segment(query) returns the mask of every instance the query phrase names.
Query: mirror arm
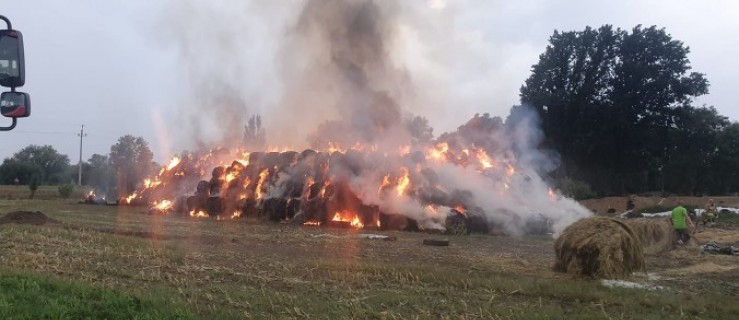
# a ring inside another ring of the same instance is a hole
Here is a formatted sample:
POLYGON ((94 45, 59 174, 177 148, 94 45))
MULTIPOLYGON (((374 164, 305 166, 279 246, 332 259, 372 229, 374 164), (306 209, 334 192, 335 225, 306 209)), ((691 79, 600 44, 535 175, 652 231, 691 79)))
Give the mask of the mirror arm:
POLYGON ((9 131, 15 128, 17 124, 17 118, 13 117, 12 120, 12 124, 8 127, 0 127, 0 131, 9 131))
POLYGON ((8 30, 12 29, 12 25, 9 19, 6 17, 2 15, 0 15, 0 20, 2 20, 7 24, 7 28, 8 30))

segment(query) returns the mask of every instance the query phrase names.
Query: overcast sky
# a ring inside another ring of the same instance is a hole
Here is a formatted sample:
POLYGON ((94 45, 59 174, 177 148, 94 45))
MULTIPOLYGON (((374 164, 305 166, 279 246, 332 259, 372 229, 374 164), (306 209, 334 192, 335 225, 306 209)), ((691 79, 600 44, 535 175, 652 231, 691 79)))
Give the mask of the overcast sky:
MULTIPOLYGON (((14 131, 0 133, 0 158, 8 157, 28 144, 51 145, 77 163, 80 125, 85 124, 83 159, 88 159, 92 153, 106 154, 119 137, 126 134, 142 136, 151 143, 156 159, 160 161, 174 152, 193 146, 182 129, 183 98, 181 82, 181 53, 165 38, 172 33, 163 32, 170 11, 180 3, 174 0, 129 0, 125 1, 71 0, 0 0, 0 13, 10 18, 14 27, 24 34, 26 58, 26 85, 21 90, 32 95, 32 117, 20 120, 14 131)), ((628 29, 638 24, 663 27, 676 39, 681 40, 691 48, 690 59, 694 71, 705 73, 711 84, 710 94, 698 99, 698 104, 712 105, 733 121, 739 120, 739 109, 735 105, 736 78, 739 71, 739 1, 695 1, 675 0, 609 1, 539 0, 533 1, 433 0, 426 3, 428 8, 453 17, 455 37, 461 39, 465 57, 475 62, 458 66, 448 83, 459 98, 455 104, 429 117, 437 134, 454 128, 477 112, 505 116, 511 105, 518 103, 518 90, 543 51, 553 30, 581 30, 586 26, 609 24, 628 29)), ((269 24, 270 16, 260 20, 252 17, 247 35, 253 35, 264 29, 257 24, 269 24)), ((252 40, 256 48, 275 46, 266 43, 271 38, 257 36, 252 40)), ((269 113, 271 99, 263 99, 260 112, 269 113)), ((243 88, 247 91, 259 93, 259 88, 243 88)), ((287 6, 295 6, 296 1, 283 1, 287 6)), ((286 12, 270 11, 284 18, 286 12)), ((201 1, 198 7, 207 6, 209 2, 201 1)), ((9 120, 1 119, 3 125, 9 125, 9 120)), ((193 24, 209 22, 196 19, 193 24)), ((224 0, 213 4, 223 6, 224 0)))

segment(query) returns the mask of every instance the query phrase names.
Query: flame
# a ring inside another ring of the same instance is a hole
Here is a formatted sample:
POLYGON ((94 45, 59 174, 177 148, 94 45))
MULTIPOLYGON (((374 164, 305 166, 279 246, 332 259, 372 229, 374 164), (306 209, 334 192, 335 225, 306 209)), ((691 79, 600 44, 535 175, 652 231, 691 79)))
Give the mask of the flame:
POLYGON ((333 218, 332 217, 332 221, 339 221, 350 222, 350 225, 355 228, 360 229, 364 227, 364 224, 360 221, 358 216, 350 211, 346 210, 340 212, 336 212, 333 218))
POLYGON ((454 209, 459 213, 464 216, 466 216, 466 212, 467 212, 466 208, 465 208, 461 205, 456 205, 454 209))
POLYGON ((490 158, 485 151, 481 149, 477 149, 475 154, 480 164, 483 169, 487 169, 491 168, 495 166, 495 164, 490 158))
POLYGON ((554 190, 550 187, 549 189, 548 187, 548 193, 549 197, 552 201, 556 201, 557 199, 557 195, 554 190))
POLYGON ((225 181, 227 184, 229 183, 234 179, 236 178, 236 172, 230 172, 226 175, 225 180, 225 181))
POLYGON ((95 195, 94 191, 92 189, 90 192, 89 190, 88 197, 94 197, 95 195))
POLYGON ((443 161, 445 155, 449 149, 448 143, 444 142, 445 143, 440 143, 435 146, 435 147, 428 150, 428 153, 427 158, 438 161, 443 161))
POLYGON ((381 184, 378 189, 378 198, 384 188, 390 185, 390 177, 389 175, 385 175, 381 184))
POLYGON ((202 218, 206 218, 210 216, 205 212, 201 210, 196 212, 197 211, 193 210, 189 213, 191 217, 202 218))
POLYGON ((398 183, 396 188, 398 196, 401 197, 405 192, 405 191, 410 183, 409 172, 407 168, 405 167, 401 167, 402 175, 398 179, 398 183))
POLYGON ((516 173, 516 169, 510 164, 508 164, 507 167, 506 173, 510 176, 514 175, 516 173))
POLYGON ((309 226, 320 226, 321 224, 321 222, 315 221, 307 221, 302 225, 309 226))
POLYGON ((235 211, 234 211, 230 218, 233 219, 239 218, 241 215, 241 211, 237 210, 235 211))
POLYGON ((157 178, 159 177, 155 177, 155 180, 153 180, 149 178, 144 179, 143 183, 146 189, 151 188, 161 185, 163 183, 157 178))
POLYGON ((269 174, 269 170, 268 169, 264 169, 259 173, 260 178, 256 187, 257 199, 261 199, 263 197, 264 193, 262 189, 264 181, 265 181, 269 174))
POLYGON ((325 195, 327 187, 330 186, 331 183, 330 180, 326 180, 323 186, 320 191, 319 196, 320 194, 320 198, 325 198, 325 195))
POLYGON ((137 194, 135 191, 134 193, 125 198, 124 201, 126 201, 127 204, 130 204, 132 200, 136 199, 137 198, 137 194))
POLYGON ((175 157, 172 158, 166 168, 168 172, 170 170, 171 170, 175 167, 180 164, 181 160, 180 158, 175 156, 175 157))
POLYGON ((339 144, 333 142, 329 142, 328 144, 328 148, 327 149, 328 153, 332 153, 336 152, 345 153, 346 150, 342 148, 339 144))
POLYGON ((155 201, 152 208, 167 213, 173 208, 174 204, 172 201, 168 200, 163 200, 160 202, 155 201))
POLYGON ((250 152, 246 151, 241 151, 240 153, 241 159, 237 159, 237 161, 241 163, 243 166, 247 166, 249 164, 249 160, 250 152))

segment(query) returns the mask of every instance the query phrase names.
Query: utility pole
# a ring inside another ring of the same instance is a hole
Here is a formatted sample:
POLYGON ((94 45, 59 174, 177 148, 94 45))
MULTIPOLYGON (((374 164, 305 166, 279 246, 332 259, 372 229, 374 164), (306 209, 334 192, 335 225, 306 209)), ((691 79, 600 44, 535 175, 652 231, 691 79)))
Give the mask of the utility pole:
POLYGON ((82 142, 84 137, 88 135, 84 133, 84 125, 85 124, 81 125, 81 130, 79 134, 78 135, 80 138, 80 150, 79 155, 78 174, 78 186, 81 186, 82 170, 82 142))

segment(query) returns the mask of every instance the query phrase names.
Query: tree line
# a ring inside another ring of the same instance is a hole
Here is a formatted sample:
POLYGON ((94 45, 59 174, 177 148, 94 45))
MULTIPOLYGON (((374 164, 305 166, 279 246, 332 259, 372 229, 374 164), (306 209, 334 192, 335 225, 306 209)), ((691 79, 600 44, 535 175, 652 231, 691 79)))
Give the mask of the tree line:
POLYGON ((538 63, 532 66, 532 73, 520 90, 521 104, 532 106, 540 116, 545 137, 544 147, 556 150, 561 156, 559 169, 553 173, 554 180, 579 185, 586 196, 622 195, 647 192, 699 195, 708 194, 721 195, 739 192, 739 124, 718 113, 714 106, 694 106, 694 98, 708 93, 709 83, 704 74, 692 71, 687 55, 691 51, 685 44, 672 38, 663 28, 637 26, 630 30, 613 29, 609 24, 596 29, 589 27, 582 31, 561 32, 555 31, 538 63))
MULTIPOLYGON (((108 155, 93 154, 87 161, 82 163, 82 184, 93 188, 103 195, 108 195, 115 198, 120 194, 126 194, 135 189, 142 180, 160 166, 153 161, 153 154, 147 141, 140 137, 125 135, 112 145, 108 155)), ((71 165, 68 156, 60 153, 51 146, 29 145, 4 160, 0 166, 0 184, 45 185, 58 185, 77 184, 79 164, 71 165)))

